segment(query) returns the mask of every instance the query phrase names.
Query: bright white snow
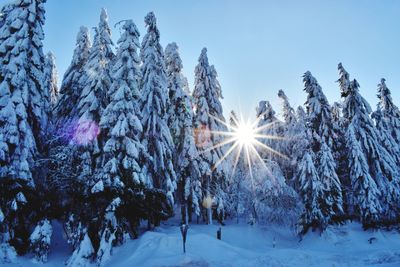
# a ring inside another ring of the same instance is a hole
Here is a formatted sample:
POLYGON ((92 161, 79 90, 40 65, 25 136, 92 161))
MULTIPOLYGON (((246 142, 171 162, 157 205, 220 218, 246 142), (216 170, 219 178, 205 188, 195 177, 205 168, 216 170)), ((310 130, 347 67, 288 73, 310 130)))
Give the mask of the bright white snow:
MULTIPOLYGON (((122 246, 114 249, 111 259, 105 266, 116 266, 120 267, 137 266, 145 267, 150 266, 383 266, 400 266, 400 242, 399 233, 383 231, 363 231, 359 223, 349 223, 343 226, 329 226, 326 232, 320 236, 315 233, 308 233, 300 243, 299 238, 285 228, 242 224, 231 222, 222 227, 222 240, 217 240, 216 235, 219 225, 190 225, 188 232, 186 248, 187 253, 183 254, 181 234, 177 223, 170 221, 153 231, 146 232, 138 239, 129 241, 122 246)), ((51 250, 48 263, 39 266, 62 266, 71 253, 60 235, 52 240, 52 244, 57 244, 56 252, 51 250)), ((16 263, 8 266, 37 266, 28 256, 18 258, 16 263)))

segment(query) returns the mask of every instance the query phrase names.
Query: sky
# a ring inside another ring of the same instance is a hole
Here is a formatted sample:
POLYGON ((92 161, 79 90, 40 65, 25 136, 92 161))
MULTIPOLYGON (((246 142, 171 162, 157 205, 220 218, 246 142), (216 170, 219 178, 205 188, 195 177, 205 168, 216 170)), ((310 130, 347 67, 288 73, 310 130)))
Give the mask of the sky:
MULTIPOLYGON (((291 104, 295 107, 304 103, 307 98, 303 90, 302 74, 308 70, 316 77, 331 103, 341 99, 337 81, 338 77, 337 64, 341 61, 352 77, 357 79, 361 86, 361 93, 374 108, 377 102, 376 93, 377 83, 384 77, 396 103, 400 106, 400 1, 392 0, 374 0, 354 1, 350 0, 320 1, 305 0, 301 1, 223 0, 139 0, 48 0, 46 4, 46 16, 44 50, 55 53, 60 79, 70 63, 77 33, 81 25, 91 28, 98 24, 101 7, 107 8, 113 39, 116 43, 120 35, 120 26, 114 26, 118 21, 132 18, 140 30, 141 38, 145 34, 144 17, 150 10, 155 12, 163 46, 175 41, 179 46, 184 68, 183 72, 187 76, 192 91, 194 79, 194 71, 201 49, 207 46, 210 63, 216 66, 224 98, 221 102, 226 116, 231 109, 244 113, 247 118, 255 115, 255 108, 260 100, 270 100, 279 116, 281 106, 277 94, 278 89, 283 89, 289 97, 291 104)), ((0 0, 1 5, 10 0, 0 0)))

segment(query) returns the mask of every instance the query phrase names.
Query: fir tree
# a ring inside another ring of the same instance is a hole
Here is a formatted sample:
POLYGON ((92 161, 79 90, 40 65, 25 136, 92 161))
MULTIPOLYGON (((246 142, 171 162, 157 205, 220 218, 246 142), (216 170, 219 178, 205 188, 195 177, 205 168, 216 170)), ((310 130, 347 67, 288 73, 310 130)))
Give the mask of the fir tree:
POLYGON ((177 172, 178 186, 178 198, 183 205, 182 216, 182 222, 186 224, 191 220, 192 209, 196 215, 200 217, 200 211, 202 199, 201 184, 201 168, 203 167, 197 149, 194 138, 193 121, 193 112, 191 98, 188 86, 187 80, 182 73, 182 61, 179 54, 177 43, 172 43, 167 45, 165 52, 165 57, 166 71, 168 83, 169 95, 169 103, 171 108, 168 109, 168 123, 177 152, 174 160, 177 172))
POLYGON ((303 76, 304 86, 305 86, 304 90, 307 94, 307 100, 305 104, 307 111, 307 126, 310 130, 312 135, 311 146, 314 153, 318 153, 316 160, 314 163, 317 168, 318 174, 325 189, 326 194, 323 198, 326 207, 324 215, 327 218, 335 217, 337 218, 341 216, 343 211, 342 191, 340 181, 336 173, 336 165, 333 158, 331 147, 333 147, 335 139, 335 133, 333 130, 331 108, 319 84, 308 70, 303 76))
MULTIPOLYGON (((369 191, 361 191, 366 193, 364 196, 358 196, 356 205, 360 213, 362 222, 366 226, 374 226, 377 222, 383 223, 385 219, 392 220, 398 215, 393 215, 391 211, 397 210, 400 191, 399 192, 398 170, 394 159, 382 145, 379 141, 379 133, 370 117, 371 109, 368 103, 359 93, 359 85, 357 81, 348 82, 349 76, 340 63, 339 66, 340 77, 339 82, 344 99, 343 110, 343 115, 348 126, 346 137, 346 142, 348 149, 357 149, 357 153, 349 150, 349 154, 354 156, 362 153, 365 163, 368 167, 367 171, 370 178, 372 178, 381 194, 380 202, 382 209, 377 209, 379 216, 378 222, 376 218, 364 214, 369 214, 361 210, 366 206, 362 204, 370 200, 369 191), (355 147, 353 139, 357 140, 358 148, 355 147), (369 199, 364 201, 363 197, 369 199), (352 133, 348 133, 351 129, 352 133)), ((350 178, 352 182, 354 193, 358 194, 361 192, 356 190, 356 183, 359 179, 359 176, 355 176, 354 167, 355 161, 350 158, 349 162, 350 178)), ((372 185, 372 181, 368 181, 368 185, 372 185)), ((364 173, 364 179, 366 179, 367 175, 364 173)))
POLYGON ((102 9, 99 24, 96 30, 93 46, 91 47, 89 57, 84 70, 86 75, 82 75, 79 82, 83 87, 82 92, 78 100, 78 106, 77 104, 79 118, 77 127, 74 131, 73 142, 82 146, 81 161, 81 179, 85 179, 90 178, 87 182, 88 187, 93 186, 93 177, 96 167, 99 163, 99 157, 101 144, 98 143, 102 138, 98 137, 99 131, 99 123, 101 115, 108 103, 109 96, 107 91, 111 85, 110 69, 109 65, 113 58, 112 48, 111 33, 107 22, 108 18, 105 9, 102 9))
MULTIPOLYGON (((83 86, 80 82, 85 73, 85 66, 88 60, 91 46, 90 38, 88 29, 82 26, 79 31, 77 36, 76 43, 71 63, 64 75, 60 91, 59 100, 55 108, 58 120, 60 124, 65 123, 66 120, 70 120, 75 121, 78 117, 77 103, 83 88, 83 86)), ((64 125, 59 125, 63 130, 67 130, 64 125)))
POLYGON ((44 56, 42 48, 42 41, 44 37, 43 28, 45 17, 44 4, 45 0, 19 0, 6 5, 1 9, 0 26, 0 60, 2 64, 0 70, 0 207, 4 217, 0 227, 0 239, 2 243, 8 243, 15 247, 19 253, 25 252, 29 244, 29 228, 33 220, 35 200, 33 173, 33 162, 43 150, 43 138, 47 123, 46 103, 45 99, 46 91, 44 84, 44 56))
POLYGON ((313 230, 318 230, 321 232, 326 229, 327 223, 327 219, 324 215, 325 208, 324 204, 325 189, 318 174, 314 164, 313 159, 314 155, 312 151, 306 151, 298 167, 298 177, 300 185, 300 196, 302 197, 304 205, 304 210, 299 222, 299 230, 300 235, 304 235, 310 228, 313 230))
POLYGON ((50 105, 50 112, 52 112, 53 108, 56 104, 58 100, 59 91, 58 86, 58 75, 55 60, 56 59, 53 53, 49 52, 46 56, 45 60, 44 75, 44 81, 45 87, 47 91, 48 102, 50 105))
POLYGON ((375 121, 376 126, 381 136, 381 141, 390 154, 395 158, 397 164, 400 165, 400 112, 397 106, 393 102, 389 88, 386 86, 385 79, 381 79, 381 83, 378 86, 378 95, 379 102, 377 106, 377 109, 372 115, 375 121))
MULTIPOLYGON (((257 126, 257 132, 263 135, 271 137, 262 139, 260 140, 269 147, 278 152, 282 150, 282 143, 277 140, 283 136, 284 132, 283 134, 284 129, 283 122, 277 119, 275 115, 276 113, 271 105, 269 101, 260 101, 258 107, 256 108, 257 126)), ((267 157, 272 160, 279 161, 279 155, 270 150, 266 155, 262 155, 263 157, 267 157)))
POLYGON ((168 98, 167 91, 167 80, 166 76, 163 50, 160 44, 160 34, 156 24, 156 19, 154 13, 150 11, 145 18, 145 23, 147 28, 147 32, 143 39, 141 49, 141 56, 143 64, 141 68, 142 76, 141 91, 142 95, 141 106, 143 130, 143 142, 153 160, 149 169, 152 180, 152 184, 155 188, 162 189, 168 197, 170 204, 173 205, 174 201, 173 194, 176 188, 176 175, 172 161, 173 157, 174 147, 170 132, 167 123, 167 115, 166 111, 168 98))
POLYGON ((204 205, 208 211, 208 223, 212 224, 212 198, 214 198, 217 206, 217 213, 221 221, 224 214, 225 195, 224 191, 226 184, 225 166, 221 161, 224 157, 224 152, 223 148, 219 147, 212 149, 211 148, 223 142, 223 137, 215 132, 226 132, 227 130, 220 100, 222 97, 220 84, 217 79, 217 74, 214 67, 209 65, 207 54, 207 49, 203 48, 199 57, 198 64, 195 69, 195 87, 193 93, 195 112, 194 124, 196 133, 196 145, 201 154, 201 158, 208 166, 203 177, 203 187, 204 205))

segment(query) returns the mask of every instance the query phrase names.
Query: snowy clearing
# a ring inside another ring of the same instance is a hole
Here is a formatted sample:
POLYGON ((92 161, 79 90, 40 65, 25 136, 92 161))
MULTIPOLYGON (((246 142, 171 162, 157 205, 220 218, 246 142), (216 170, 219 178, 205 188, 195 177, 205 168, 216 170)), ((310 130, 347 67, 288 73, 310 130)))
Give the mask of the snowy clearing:
MULTIPOLYGON (((400 242, 399 233, 382 231, 363 231, 359 223, 350 223, 344 226, 330 227, 320 236, 315 233, 309 233, 300 243, 298 237, 284 228, 242 224, 238 225, 232 222, 222 227, 222 240, 217 240, 216 233, 219 227, 218 225, 191 225, 188 232, 187 245, 187 253, 183 254, 180 230, 177 224, 167 223, 153 231, 146 232, 136 240, 131 240, 122 246, 114 249, 112 259, 105 265, 109 267, 116 266, 253 266, 400 266, 400 242)), ((30 259, 31 255, 20 258, 13 264, 8 266, 62 266, 70 254, 70 249, 60 240, 54 240, 48 263, 44 264, 36 264, 30 259)), ((56 239, 62 239, 59 235, 56 239)))

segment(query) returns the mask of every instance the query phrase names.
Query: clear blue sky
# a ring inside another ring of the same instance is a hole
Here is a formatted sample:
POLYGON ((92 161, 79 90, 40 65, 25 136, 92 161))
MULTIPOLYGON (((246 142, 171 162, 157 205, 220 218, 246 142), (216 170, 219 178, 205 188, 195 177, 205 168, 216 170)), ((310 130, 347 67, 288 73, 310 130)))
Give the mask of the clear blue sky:
MULTIPOLYGON (((216 66, 223 91, 224 98, 222 102, 225 115, 232 109, 241 110, 249 115, 254 115, 254 109, 259 100, 269 100, 280 114, 280 104, 277 94, 278 89, 284 89, 294 106, 304 103, 306 95, 303 93, 302 74, 309 69, 320 83, 330 102, 339 100, 337 63, 342 62, 353 78, 357 78, 361 86, 361 92, 374 108, 376 104, 376 85, 384 76, 396 102, 400 106, 400 1, 393 0, 375 1, 370 0, 362 1, 337 0, 333 1, 304 1, 208 0, 145 0, 49 0, 46 4, 45 51, 52 50, 56 55, 60 78, 70 62, 77 32, 81 25, 92 27, 97 25, 101 7, 107 8, 114 40, 118 39, 120 30, 113 25, 122 19, 133 19, 139 28, 142 37, 145 33, 143 19, 148 11, 154 11, 157 17, 163 48, 168 43, 174 41, 179 45, 185 73, 193 90, 193 73, 201 48, 207 46, 210 62, 216 66)), ((4 4, 8 0, 0 0, 0 4, 4 4)))

